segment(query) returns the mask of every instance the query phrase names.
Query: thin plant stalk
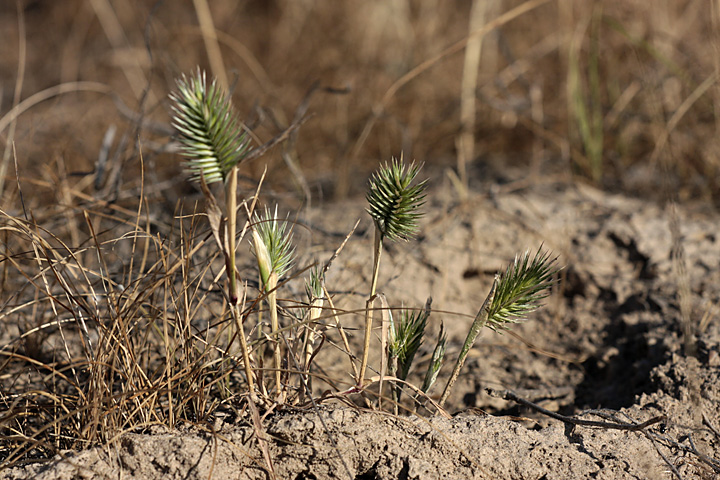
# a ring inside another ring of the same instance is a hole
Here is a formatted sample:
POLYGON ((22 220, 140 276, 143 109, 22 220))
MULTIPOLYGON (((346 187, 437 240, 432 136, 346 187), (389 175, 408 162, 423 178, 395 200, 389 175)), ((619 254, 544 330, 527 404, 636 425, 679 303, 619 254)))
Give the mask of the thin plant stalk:
POLYGON ((237 283, 236 266, 236 237, 237 215, 237 188, 238 168, 236 164, 230 171, 226 187, 227 225, 228 270, 227 274, 229 282, 229 296, 231 304, 232 315, 235 320, 240 340, 242 357, 250 396, 254 396, 254 382, 252 369, 247 341, 242 320, 240 317, 239 303, 239 292, 237 283))
POLYGON ((315 340, 316 334, 315 328, 317 321, 321 316, 324 302, 321 298, 316 298, 312 300, 309 310, 309 317, 310 321, 308 324, 307 344, 305 348, 305 360, 304 362, 305 368, 309 370, 309 362, 314 352, 313 344, 315 340))
MULTIPOLYGON (((282 355, 279 340, 276 336, 279 329, 279 322, 277 314, 277 303, 276 290, 278 278, 277 274, 273 269, 272 261, 268 246, 265 242, 262 234, 255 228, 252 233, 253 247, 259 265, 261 284, 266 296, 270 318, 270 335, 271 341, 276 343, 270 348, 273 348, 273 364, 276 392, 279 395, 281 391, 281 376, 280 371, 282 355)), ((268 222, 272 221, 267 214, 265 219, 257 219, 258 222, 268 222)))
POLYGON ((249 141, 234 113, 230 99, 214 80, 208 87, 205 74, 198 69, 195 75, 188 80, 184 75, 177 82, 178 90, 170 96, 175 114, 172 123, 178 133, 179 140, 182 145, 182 154, 187 158, 186 165, 192 180, 199 180, 208 203, 208 217, 219 245, 225 256, 230 307, 240 335, 242 356, 250 394, 254 395, 254 383, 250 357, 238 304, 239 294, 236 271, 237 195, 238 164, 246 157, 249 141), (226 223, 224 230, 221 211, 207 185, 221 181, 225 182, 226 223))
POLYGON ((306 291, 309 302, 309 307, 307 313, 309 321, 305 328, 305 332, 303 350, 303 367, 306 374, 304 378, 309 391, 312 391, 312 376, 309 375, 310 371, 310 365, 314 352, 314 343, 317 332, 316 331, 317 320, 321 317, 324 305, 323 290, 323 274, 320 269, 313 269, 310 273, 310 278, 306 285, 306 291))
MULTIPOLYGON (((477 108, 477 84, 484 36, 471 36, 468 40, 466 45, 461 86, 460 111, 460 123, 462 127, 457 143, 457 170, 462 198, 466 200, 468 193, 468 185, 467 164, 474 160, 475 144, 475 131, 477 108)), ((483 27, 486 22, 486 14, 490 6, 488 0, 473 0, 470 7, 469 34, 483 27)))
POLYGON ((237 214, 237 187, 238 169, 235 165, 230 171, 226 187, 227 221, 227 231, 229 270, 227 273, 229 281, 229 298, 233 304, 237 304, 239 295, 238 294, 236 272, 236 236, 237 214))
POLYGON ((489 317, 491 305, 494 299, 497 288, 498 281, 498 277, 496 274, 492 287, 481 308, 475 318, 464 343, 455 366, 438 403, 441 407, 447 399, 453 385, 457 379, 469 352, 478 336, 487 323, 489 317))
MULTIPOLYGON (((256 346, 257 352, 258 370, 257 374, 258 386, 263 397, 267 398, 268 396, 265 381, 265 377, 264 360, 266 352, 266 342, 264 342, 263 320, 263 313, 262 309, 258 309, 257 318, 257 322, 256 337, 254 343, 256 346)), ((262 284, 262 278, 260 275, 259 278, 260 284, 262 284)))
POLYGON ((306 373, 304 376, 306 385, 312 392, 312 376, 310 375, 310 363, 314 353, 314 349, 313 345, 315 341, 316 334, 315 327, 317 320, 321 315, 323 301, 320 299, 314 299, 309 310, 309 317, 310 321, 306 327, 306 331, 303 360, 303 368, 306 373))
POLYGON ((371 286, 370 296, 367 302, 365 312, 365 328, 363 346, 363 353, 361 361, 360 374, 357 384, 362 387, 367 366, 373 319, 370 310, 370 305, 373 303, 376 291, 379 273, 379 266, 383 247, 382 245, 383 235, 379 228, 375 228, 373 274, 371 286))
POLYGON ((231 311, 236 324, 238 335, 240 339, 241 353, 243 360, 243 365, 248 385, 249 393, 251 400, 255 397, 254 381, 252 367, 250 360, 249 350, 240 311, 239 301, 231 305, 231 311))
POLYGON ((277 309, 277 290, 278 277, 276 272, 272 272, 267 283, 267 301, 270 315, 271 327, 271 337, 276 344, 273 347, 274 365, 273 363, 276 388, 276 394, 280 396, 282 389, 281 374, 282 356, 280 340, 278 335, 279 327, 279 323, 277 309))
MULTIPOLYGON (((337 309, 333 303, 332 298, 324 285, 323 286, 323 293, 328 302, 331 313, 335 321, 335 328, 339 331, 345 351, 349 353, 351 351, 348 339, 344 329, 341 324, 337 313, 337 309)), ((352 354, 348 354, 348 357, 352 371, 355 378, 359 378, 359 373, 352 354)))
POLYGON ((382 243, 384 235, 382 233, 379 229, 375 229, 374 244, 374 254, 373 271, 373 275, 371 284, 370 297, 374 297, 376 293, 377 286, 379 274, 379 267, 382 253, 383 249, 383 243, 382 243))

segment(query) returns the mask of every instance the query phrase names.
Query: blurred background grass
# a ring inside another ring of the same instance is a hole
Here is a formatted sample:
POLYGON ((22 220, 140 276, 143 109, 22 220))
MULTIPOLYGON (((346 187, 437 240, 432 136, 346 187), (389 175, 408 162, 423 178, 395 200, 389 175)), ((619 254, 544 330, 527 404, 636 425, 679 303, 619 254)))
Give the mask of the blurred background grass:
POLYGON ((377 163, 400 155, 426 163, 434 180, 448 176, 475 189, 480 178, 503 181, 508 166, 521 167, 531 180, 549 174, 662 200, 669 195, 720 205, 720 89, 716 83, 720 66, 718 26, 720 2, 703 0, 639 1, 515 1, 365 0, 361 1, 261 0, 65 0, 7 1, 0 3, 0 117, 5 120, 0 136, 4 149, 1 205, 16 205, 15 167, 9 145, 14 142, 20 179, 34 179, 36 188, 24 193, 41 199, 58 182, 69 182, 74 190, 115 200, 140 182, 140 157, 135 139, 139 139, 148 181, 171 203, 189 191, 176 154, 166 152, 170 111, 167 96, 178 76, 200 66, 227 84, 242 118, 255 127, 257 141, 267 141, 290 124, 305 98, 309 116, 294 139, 245 167, 243 174, 256 179, 268 164, 271 188, 301 197, 309 191, 316 198, 340 198, 361 192, 377 163), (54 95, 22 112, 13 123, 13 106, 46 89, 77 80, 105 85, 111 94, 86 91, 54 95), (98 175, 95 165, 109 126, 116 125, 107 167, 98 175), (525 9, 484 36, 469 34, 515 8, 525 9))

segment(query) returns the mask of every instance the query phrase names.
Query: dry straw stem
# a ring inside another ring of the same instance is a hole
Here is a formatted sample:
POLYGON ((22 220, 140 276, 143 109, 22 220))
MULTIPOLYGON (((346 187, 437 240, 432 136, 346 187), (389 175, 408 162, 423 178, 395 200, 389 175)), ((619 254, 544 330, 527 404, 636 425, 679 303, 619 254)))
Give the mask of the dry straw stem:
POLYGON ((720 76, 720 72, 716 71, 710 75, 699 85, 692 92, 682 103, 674 113, 667 123, 655 145, 650 160, 651 164, 655 164, 660 156, 664 151, 671 134, 685 115, 696 102, 705 94, 707 90, 715 84, 720 76))
MULTIPOLYGON (((483 41, 483 36, 473 36, 468 41, 466 45, 462 79, 460 105, 461 103, 460 120, 461 132, 458 139, 457 160, 457 172, 463 189, 462 196, 467 195, 468 183, 466 165, 474 159, 475 141, 474 137, 476 114, 476 91, 483 41)), ((473 0, 470 11, 469 29, 470 33, 480 29, 485 22, 489 0, 473 0)))
MULTIPOLYGON (((240 294, 236 271, 236 263, 237 195, 237 185, 238 169, 235 165, 231 170, 226 192, 226 197, 228 201, 228 217, 227 230, 221 230, 227 237, 227 250, 224 254, 226 261, 226 273, 229 279, 229 294, 230 306, 233 318, 237 327, 241 345, 241 351, 248 389, 251 401, 255 393, 254 381, 246 335, 240 312, 244 309, 245 297, 245 290, 243 290, 243 306, 239 305, 240 294)), ((225 246, 223 241, 222 246, 225 246)))
POLYGON ((372 115, 367 121, 352 150, 350 156, 351 161, 356 161, 363 146, 370 134, 377 119, 381 117, 387 105, 394 96, 402 87, 446 57, 458 52, 467 46, 468 42, 477 37, 482 37, 518 17, 543 5, 552 0, 530 0, 506 12, 487 24, 482 28, 473 32, 463 39, 451 45, 435 56, 422 62, 395 82, 386 92, 380 101, 375 104, 372 115))
POLYGON ((90 82, 81 81, 77 82, 71 82, 59 84, 36 93, 27 98, 15 106, 0 119, 0 134, 18 117, 29 109, 42 102, 63 94, 78 92, 94 92, 108 95, 112 94, 111 88, 107 85, 96 82, 90 82))
MULTIPOLYGON (((24 80, 26 65, 26 61, 27 43, 25 26, 24 11, 19 2, 17 3, 18 21, 18 37, 19 42, 18 55, 18 67, 13 96, 13 108, 17 107, 20 102, 24 80)), ((10 160, 11 152, 11 146, 15 137, 16 119, 13 119, 10 125, 10 129, 7 136, 5 148, 2 160, 0 163, 0 200, 3 196, 5 177, 10 160)))
MULTIPOLYGON (((266 93, 272 96, 277 96, 278 88, 274 85, 267 72, 257 58, 249 48, 239 41, 234 36, 218 30, 214 30, 217 40, 228 48, 238 56, 245 64, 256 80, 258 86, 266 93)), ((204 34, 201 28, 200 33, 204 34)))
MULTIPOLYGON (((90 3, 102 27, 105 34, 113 49, 118 52, 128 49, 130 45, 124 30, 109 0, 90 0, 90 3)), ((139 99, 147 94, 147 99, 150 104, 156 104, 157 100, 151 90, 146 92, 146 88, 148 83, 137 55, 131 56, 131 63, 123 62, 122 69, 125 76, 135 96, 139 99)))
POLYGON ((338 311, 333 302, 332 298, 324 285, 323 286, 323 291, 329 305, 329 309, 332 316, 335 321, 335 327, 338 331, 340 333, 343 344, 344 351, 347 353, 352 371, 353 378, 359 378, 359 372, 353 355, 352 355, 347 335, 339 319, 338 311))
MULTIPOLYGON (((47 391, 36 394, 50 399, 67 413, 48 423, 49 428, 59 427, 55 434, 47 429, 32 430, 32 421, 23 423, 31 436, 22 448, 33 448, 33 442, 56 438, 60 445, 110 440, 125 429, 161 422, 172 426, 179 418, 202 418, 215 407, 206 394, 225 374, 216 368, 217 356, 207 342, 200 343, 189 325, 199 306, 193 308, 197 288, 189 271, 199 216, 192 214, 192 225, 189 231, 182 227, 179 251, 168 251, 161 240, 150 237, 139 227, 142 198, 131 231, 120 238, 104 240, 97 234, 102 217, 91 211, 85 215, 90 234, 90 246, 75 251, 51 233, 40 229, 37 225, 4 215, 3 228, 14 251, 35 251, 32 255, 16 254, 6 258, 37 292, 36 302, 18 306, 18 312, 31 318, 42 311, 52 311, 49 328, 58 328, 69 367, 64 373, 53 364, 38 364, 39 370, 48 372, 61 384, 65 382, 70 390, 60 396, 47 391), (130 257, 134 259, 137 247, 152 241, 160 258, 148 269, 144 268, 147 252, 143 252, 141 264, 121 280, 124 288, 114 281, 110 269, 115 264, 105 254, 130 242, 130 257), (79 362, 76 348, 66 336, 63 325, 76 322, 85 340, 79 362), (164 361, 153 364, 152 352, 165 351, 164 361), (39 277, 24 267, 35 259, 39 277), (90 341, 87 332, 93 328, 97 341, 90 341), (32 313, 33 304, 49 306, 32 313), (157 333, 161 341, 160 346, 155 343, 157 333), (85 381, 82 372, 86 372, 90 379, 85 381), (176 277, 169 271, 179 271, 176 277), (155 328, 159 319, 160 329, 155 328)), ((22 361, 9 344, 1 348, 6 358, 22 361)), ((28 394, 25 408, 33 410, 38 401, 28 394)), ((14 418, 16 408, 11 407, 7 414, 14 418)))
POLYGON ((227 89, 229 84, 227 75, 218 41, 218 36, 214 24, 209 6, 206 0, 193 0, 194 7, 197 15, 210 64, 214 75, 218 78, 220 85, 223 89, 227 89))

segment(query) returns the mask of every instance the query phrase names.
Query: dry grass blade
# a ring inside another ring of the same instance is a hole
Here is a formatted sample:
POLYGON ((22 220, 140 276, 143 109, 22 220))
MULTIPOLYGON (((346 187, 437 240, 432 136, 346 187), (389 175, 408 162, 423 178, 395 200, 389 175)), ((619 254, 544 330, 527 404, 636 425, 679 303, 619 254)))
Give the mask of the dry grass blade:
MULTIPOLYGON (((13 109, 17 107, 20 101, 25 74, 26 65, 27 43, 24 12, 19 3, 17 4, 18 20, 19 56, 17 73, 13 96, 13 109)), ((0 198, 3 197, 5 177, 10 160, 10 147, 13 143, 15 134, 16 118, 11 121, 2 159, 0 162, 0 198)))
POLYGON ((206 49, 213 73, 219 80, 221 86, 225 89, 229 87, 228 79, 218 41, 218 34, 215 28, 211 12, 207 0, 193 0, 193 4, 197 15, 206 49))
POLYGON ((113 92, 107 85, 96 82, 67 82, 46 89, 32 95, 18 104, 5 114, 0 120, 0 134, 13 122, 21 115, 36 105, 60 95, 77 92, 92 92, 109 95, 113 92))
MULTIPOLYGON (((103 29, 108 40, 115 51, 122 51, 128 47, 129 42, 123 27, 119 20, 115 11, 109 0, 90 0, 90 3, 103 29)), ((136 97, 140 99, 146 94, 145 89, 147 82, 139 58, 133 57, 130 65, 127 65, 123 68, 123 72, 136 97)), ((155 104, 157 100, 152 92, 147 92, 149 102, 155 104)))
MULTIPOLYGON (((481 54, 483 45, 483 36, 475 36, 470 38, 466 45, 460 97, 461 106, 460 117, 460 123, 462 130, 457 140, 458 145, 457 158, 457 171, 462 189, 462 195, 466 196, 468 192, 467 164, 473 161, 475 156, 475 133, 476 115, 476 93, 481 54)), ((485 22, 486 13, 490 6, 487 0, 473 0, 470 10, 469 28, 470 34, 480 29, 485 22)))
POLYGON ((376 121, 382 114, 390 101, 400 89, 412 80, 445 58, 458 52, 464 48, 471 39, 484 36, 516 18, 545 4, 551 0, 530 0, 510 10, 487 24, 482 28, 473 32, 465 38, 451 45, 438 54, 422 62, 400 78, 386 91, 381 100, 373 108, 372 116, 366 123, 351 152, 350 158, 354 160, 358 158, 360 152, 376 121))

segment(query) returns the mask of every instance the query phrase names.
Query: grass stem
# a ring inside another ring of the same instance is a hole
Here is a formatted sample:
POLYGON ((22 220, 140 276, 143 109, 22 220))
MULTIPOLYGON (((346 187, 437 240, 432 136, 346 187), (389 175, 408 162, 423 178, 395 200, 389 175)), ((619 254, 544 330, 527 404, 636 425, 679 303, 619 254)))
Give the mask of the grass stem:
POLYGON ((237 287, 236 266, 236 238, 237 212, 237 187, 238 169, 235 165, 231 170, 226 186, 227 224, 227 241, 229 270, 227 273, 229 281, 229 298, 233 304, 237 304, 239 296, 237 287))
POLYGON ((374 242, 374 253, 373 274, 370 295, 366 304, 365 315, 365 328, 363 346, 363 351, 359 376, 357 383, 358 387, 362 388, 368 361, 369 349, 373 319, 370 311, 370 307, 373 303, 376 292, 379 270, 380 260, 382 253, 382 247, 383 235, 376 223, 374 242))
POLYGON ((460 354, 451 375, 438 403, 441 407, 447 399, 453 385, 457 379, 466 359, 468 354, 479 334, 487 323, 490 313, 491 306, 494 300, 495 294, 497 290, 498 280, 498 276, 496 275, 491 289, 478 313, 475 318, 461 350, 460 354))
POLYGON ((277 309, 277 294, 276 290, 278 279, 277 273, 273 271, 270 275, 267 285, 267 301, 270 315, 271 325, 271 336, 274 343, 273 348, 274 365, 273 363, 276 388, 276 395, 280 396, 282 391, 281 372, 282 357, 280 339, 278 334, 279 328, 279 323, 277 309))

